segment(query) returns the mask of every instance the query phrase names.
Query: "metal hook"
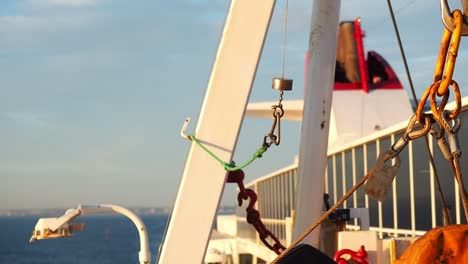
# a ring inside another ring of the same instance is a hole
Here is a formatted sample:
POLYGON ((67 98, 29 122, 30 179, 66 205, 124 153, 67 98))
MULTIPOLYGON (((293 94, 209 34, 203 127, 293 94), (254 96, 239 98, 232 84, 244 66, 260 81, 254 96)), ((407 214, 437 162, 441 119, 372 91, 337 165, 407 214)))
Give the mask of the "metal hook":
POLYGON ((186 130, 189 124, 190 120, 190 119, 188 116, 185 120, 185 121, 180 132, 180 135, 184 138, 185 138, 191 141, 191 138, 186 134, 186 130))
MULTIPOLYGON (((442 20, 445 26, 448 30, 453 31, 454 27, 454 19, 447 0, 442 0, 440 1, 441 9, 441 14, 442 20)), ((461 35, 465 36, 468 35, 468 23, 467 19, 468 11, 468 0, 461 0, 461 2, 463 9, 463 22, 464 20, 463 26, 461 30, 461 35)))
POLYGON ((274 119, 272 126, 269 133, 264 136, 264 138, 263 145, 269 147, 273 144, 278 145, 280 144, 281 134, 281 118, 282 112, 275 111, 277 110, 276 106, 275 109, 273 113, 274 119), (277 133, 277 135, 274 134, 275 130, 277 133), (268 143, 268 139, 270 140, 268 143))

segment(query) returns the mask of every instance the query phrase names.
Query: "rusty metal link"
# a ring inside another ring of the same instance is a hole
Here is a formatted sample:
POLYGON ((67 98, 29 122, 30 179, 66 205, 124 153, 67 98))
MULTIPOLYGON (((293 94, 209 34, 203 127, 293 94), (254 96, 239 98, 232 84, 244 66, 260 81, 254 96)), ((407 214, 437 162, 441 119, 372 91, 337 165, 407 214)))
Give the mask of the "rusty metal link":
POLYGON ((243 171, 241 170, 238 170, 234 171, 229 171, 227 178, 227 183, 235 183, 238 185, 239 189, 238 201, 239 207, 242 203, 242 200, 248 199, 248 196, 247 196, 245 187, 243 183, 243 182, 245 175, 243 171))
POLYGON ((452 11, 451 21, 453 22, 453 27, 445 29, 441 42, 439 53, 434 72, 434 78, 433 82, 425 91, 417 108, 416 114, 419 121, 422 122, 422 117, 423 109, 430 95, 430 100, 432 112, 436 120, 440 120, 441 114, 444 110, 449 97, 449 87, 453 87, 455 96, 456 106, 448 118, 453 119, 457 117, 460 111, 461 105, 461 96, 459 87, 457 82, 452 79, 461 38, 462 33, 462 29, 466 26, 463 21, 463 15, 459 9, 452 11), (439 106, 437 106, 436 100, 436 96, 443 97, 439 106))
POLYGON ((452 79, 457 55, 460 44, 462 27, 463 27, 463 15, 459 9, 452 11, 454 23, 453 31, 448 30, 450 29, 445 29, 441 44, 441 46, 434 74, 434 81, 443 80, 437 92, 440 97, 445 94, 452 79), (443 70, 443 76, 441 75, 443 70))
MULTIPOLYGON (((436 92, 438 89, 438 82, 431 87, 430 96, 431 94, 430 103, 431 109, 435 119, 439 120, 443 119, 442 114, 445 110, 445 105, 447 104, 450 94, 450 90, 447 90, 445 94, 443 95, 441 103, 437 107, 436 96, 436 92)), ((455 107, 448 115, 448 119, 455 119, 459 114, 461 110, 461 93, 457 82, 451 79, 450 86, 453 87, 455 98, 455 107)))
MULTIPOLYGON (((271 250, 274 251, 277 255, 281 254, 281 253, 285 248, 281 243, 277 237, 269 230, 266 228, 264 224, 260 218, 260 214, 259 211, 252 207, 250 207, 250 203, 246 210, 247 214, 247 222, 252 225, 255 228, 259 235, 260 240, 271 250), (266 239, 269 237, 272 239, 274 243, 272 244, 266 239)), ((251 196, 251 200, 252 202, 252 198, 251 196)))
POLYGON ((246 218, 247 222, 255 228, 258 233, 261 240, 268 248, 274 252, 279 255, 285 248, 274 234, 266 228, 260 217, 260 212, 254 208, 257 201, 257 194, 251 189, 246 189, 243 182, 245 175, 242 170, 237 170, 228 172, 227 183, 237 183, 240 191, 237 197, 239 207, 242 206, 244 200, 249 200, 249 203, 246 209, 247 214, 246 218), (268 242, 267 237, 275 242, 272 244, 268 242))

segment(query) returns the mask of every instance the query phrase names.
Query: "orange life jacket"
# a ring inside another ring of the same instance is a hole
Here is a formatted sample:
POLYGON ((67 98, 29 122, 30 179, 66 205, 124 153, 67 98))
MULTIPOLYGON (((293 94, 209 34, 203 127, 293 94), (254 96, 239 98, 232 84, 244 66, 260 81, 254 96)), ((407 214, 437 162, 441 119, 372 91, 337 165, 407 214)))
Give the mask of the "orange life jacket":
POLYGON ((398 264, 459 264, 468 263, 468 225, 452 225, 444 227, 438 227, 431 230, 408 247, 400 258, 393 263, 398 264))

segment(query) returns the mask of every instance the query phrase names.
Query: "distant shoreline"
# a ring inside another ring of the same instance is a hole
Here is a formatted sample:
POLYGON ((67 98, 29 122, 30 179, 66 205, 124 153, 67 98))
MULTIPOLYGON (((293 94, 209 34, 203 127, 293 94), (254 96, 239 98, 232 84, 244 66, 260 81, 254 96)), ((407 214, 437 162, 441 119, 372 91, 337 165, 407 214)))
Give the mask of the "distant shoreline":
MULTIPOLYGON (((53 217, 53 216, 58 217, 65 213, 66 208, 48 208, 46 209, 0 209, 0 217, 30 216, 53 217)), ((153 208, 139 207, 129 207, 130 210, 138 215, 166 215, 171 213, 171 207, 157 207, 153 208)), ((231 206, 224 206, 219 209, 219 214, 234 213, 235 208, 231 206)))
MULTIPOLYGON (((47 208, 45 209, 12 209, 0 210, 0 217, 17 216, 55 216, 57 217, 65 213, 68 208, 47 208)), ((130 210, 139 215, 153 215, 170 214, 170 208, 163 207, 161 208, 129 208, 130 210)))

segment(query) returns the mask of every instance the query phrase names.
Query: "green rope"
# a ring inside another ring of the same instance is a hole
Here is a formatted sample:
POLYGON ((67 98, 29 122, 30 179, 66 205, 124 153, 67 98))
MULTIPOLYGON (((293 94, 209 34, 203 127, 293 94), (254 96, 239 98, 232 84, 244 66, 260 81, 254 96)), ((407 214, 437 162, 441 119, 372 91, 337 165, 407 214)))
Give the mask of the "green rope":
POLYGON ((225 170, 230 171, 234 171, 242 169, 248 166, 249 165, 258 158, 261 158, 264 152, 266 152, 268 148, 268 145, 263 145, 255 152, 251 158, 241 165, 237 166, 235 166, 234 162, 229 163, 222 160, 212 152, 208 149, 193 135, 189 135, 188 137, 199 146, 206 152, 216 160, 223 166, 225 170))

